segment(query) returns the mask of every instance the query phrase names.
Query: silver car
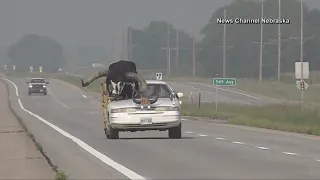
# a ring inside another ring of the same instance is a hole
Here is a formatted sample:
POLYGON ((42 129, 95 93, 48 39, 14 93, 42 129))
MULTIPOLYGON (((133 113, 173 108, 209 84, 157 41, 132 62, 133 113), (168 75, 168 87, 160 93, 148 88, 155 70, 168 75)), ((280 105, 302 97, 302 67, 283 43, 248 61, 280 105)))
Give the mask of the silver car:
POLYGON ((138 131, 142 131, 155 130, 164 131, 168 130, 168 134, 169 138, 176 139, 181 139, 181 116, 180 111, 181 107, 181 103, 178 99, 182 97, 184 93, 176 93, 167 83, 163 81, 151 80, 147 80, 147 93, 151 95, 154 94, 158 94, 159 96, 158 100, 153 104, 148 107, 141 108, 141 105, 134 103, 132 99, 115 101, 111 102, 105 110, 108 118, 106 124, 107 122, 107 128, 105 131, 107 138, 112 139, 119 139, 119 131, 129 131, 133 132, 138 131))

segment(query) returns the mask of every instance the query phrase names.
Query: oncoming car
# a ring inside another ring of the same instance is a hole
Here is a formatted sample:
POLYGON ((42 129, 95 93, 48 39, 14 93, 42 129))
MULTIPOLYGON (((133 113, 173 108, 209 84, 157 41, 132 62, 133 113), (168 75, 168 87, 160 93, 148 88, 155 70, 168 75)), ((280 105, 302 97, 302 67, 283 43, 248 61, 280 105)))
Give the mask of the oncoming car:
POLYGON ((106 135, 109 139, 119 139, 119 132, 124 131, 131 131, 129 132, 155 130, 164 131, 168 130, 168 134, 169 138, 174 139, 181 139, 181 115, 180 113, 181 105, 178 99, 182 97, 184 93, 178 93, 174 92, 170 86, 163 81, 151 80, 147 80, 147 94, 152 95, 158 94, 159 96, 158 100, 153 104, 151 104, 147 107, 142 108, 140 104, 134 103, 132 99, 121 100, 115 101, 110 102, 106 109, 107 113, 106 126, 107 127, 105 131, 106 135))
POLYGON ((29 85, 28 91, 28 95, 31 95, 33 93, 44 93, 42 94, 47 95, 47 84, 49 84, 49 82, 46 82, 44 78, 38 77, 33 77, 35 78, 31 78, 30 81, 25 82, 29 85))

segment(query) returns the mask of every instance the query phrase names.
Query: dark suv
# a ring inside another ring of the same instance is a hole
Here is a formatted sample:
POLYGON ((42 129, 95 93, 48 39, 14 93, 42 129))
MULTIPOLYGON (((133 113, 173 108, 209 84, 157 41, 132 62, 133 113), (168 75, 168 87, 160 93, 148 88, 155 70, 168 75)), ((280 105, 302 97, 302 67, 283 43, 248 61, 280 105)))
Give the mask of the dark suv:
POLYGON ((31 95, 33 93, 44 93, 42 94, 47 95, 47 84, 49 84, 49 82, 47 82, 43 79, 45 78, 31 78, 29 82, 28 81, 26 82, 29 86, 28 90, 28 94, 31 95))

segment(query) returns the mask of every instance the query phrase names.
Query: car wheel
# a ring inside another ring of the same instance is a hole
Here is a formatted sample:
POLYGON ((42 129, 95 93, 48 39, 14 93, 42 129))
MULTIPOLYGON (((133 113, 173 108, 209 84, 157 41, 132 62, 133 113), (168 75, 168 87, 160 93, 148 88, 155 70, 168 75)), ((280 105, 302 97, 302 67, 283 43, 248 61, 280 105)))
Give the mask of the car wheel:
POLYGON ((31 94, 31 92, 28 92, 29 97, 31 94))
POLYGON ((105 130, 105 134, 108 139, 119 139, 119 131, 115 129, 112 128, 108 122, 108 125, 106 129, 105 130))
POLYGON ((115 129, 114 129, 110 126, 109 125, 108 130, 105 130, 106 137, 109 139, 119 139, 119 131, 115 129))
POLYGON ((168 131, 169 138, 172 139, 181 139, 182 135, 181 130, 181 123, 176 127, 170 128, 168 131))
POLYGON ((45 95, 47 95, 46 91, 44 94, 45 95))

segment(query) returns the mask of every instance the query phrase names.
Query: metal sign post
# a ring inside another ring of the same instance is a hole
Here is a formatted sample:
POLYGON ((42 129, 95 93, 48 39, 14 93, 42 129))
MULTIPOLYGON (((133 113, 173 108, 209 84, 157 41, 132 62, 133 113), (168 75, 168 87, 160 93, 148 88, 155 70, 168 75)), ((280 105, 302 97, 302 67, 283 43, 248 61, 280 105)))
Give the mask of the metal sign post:
POLYGON ((301 61, 299 62, 295 62, 295 76, 296 80, 300 80, 300 83, 297 83, 297 87, 301 92, 301 105, 302 113, 304 110, 304 92, 308 87, 308 85, 306 81, 305 83, 305 79, 309 79, 309 62, 305 62, 301 61))
MULTIPOLYGON (((236 78, 213 78, 213 85, 216 86, 236 86, 236 78)), ((218 87, 215 87, 215 96, 216 112, 218 108, 218 87)))
POLYGON ((17 66, 13 65, 13 71, 15 71, 16 67, 17 66))

